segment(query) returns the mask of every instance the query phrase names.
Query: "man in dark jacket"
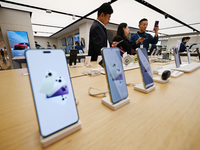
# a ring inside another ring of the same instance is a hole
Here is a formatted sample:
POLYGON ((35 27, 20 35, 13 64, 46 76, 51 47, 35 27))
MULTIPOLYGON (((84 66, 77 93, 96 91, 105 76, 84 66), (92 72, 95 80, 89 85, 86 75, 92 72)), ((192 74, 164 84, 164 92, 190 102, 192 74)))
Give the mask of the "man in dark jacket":
POLYGON ((89 48, 88 55, 91 56, 91 61, 96 61, 99 54, 100 56, 101 54, 101 50, 103 47, 107 47, 109 43, 108 42, 107 38, 107 34, 105 26, 109 21, 112 13, 113 13, 113 10, 110 4, 109 3, 105 3, 101 5, 98 10, 98 15, 97 20, 94 21, 90 29, 89 42, 89 48))

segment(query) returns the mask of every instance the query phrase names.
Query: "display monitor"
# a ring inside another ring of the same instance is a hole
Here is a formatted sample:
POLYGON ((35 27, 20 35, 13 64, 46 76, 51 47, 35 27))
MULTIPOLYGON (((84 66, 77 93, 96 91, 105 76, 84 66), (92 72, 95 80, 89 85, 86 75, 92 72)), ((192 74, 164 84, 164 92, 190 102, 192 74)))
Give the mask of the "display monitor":
POLYGON ((28 41, 28 36, 27 32, 21 31, 9 31, 8 29, 7 33, 11 49, 13 57, 20 56, 25 56, 24 52, 29 49, 30 49, 29 40, 28 41))
POLYGON ((61 42, 62 42, 62 46, 67 46, 66 41, 66 39, 62 39, 61 42))
POLYGON ((68 37, 67 39, 68 45, 73 45, 73 37, 68 37))

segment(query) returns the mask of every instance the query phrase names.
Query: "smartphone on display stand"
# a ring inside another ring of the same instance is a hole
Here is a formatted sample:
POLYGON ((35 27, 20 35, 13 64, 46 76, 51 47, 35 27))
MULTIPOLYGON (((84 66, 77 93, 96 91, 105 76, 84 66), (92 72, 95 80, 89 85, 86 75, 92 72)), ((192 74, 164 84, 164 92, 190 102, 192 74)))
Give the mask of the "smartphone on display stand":
POLYGON ((152 86, 154 85, 153 77, 152 75, 151 68, 149 62, 147 51, 145 48, 138 48, 136 49, 139 62, 141 74, 142 74, 142 77, 144 88, 147 89, 152 86))
POLYGON ((180 59, 179 61, 180 58, 178 50, 178 48, 173 48, 174 55, 176 67, 177 68, 181 67, 180 66, 180 59))
POLYGON ((126 99, 128 97, 128 93, 127 89, 126 82, 124 74, 122 62, 119 48, 103 48, 102 51, 103 62, 106 75, 111 101, 114 104, 121 101, 122 100, 126 99))
POLYGON ((78 122, 79 118, 74 95, 71 81, 67 63, 65 54, 63 50, 57 49, 59 50, 53 50, 50 49, 46 50, 27 50, 25 53, 29 75, 35 107, 40 133, 42 137, 47 137, 78 122))

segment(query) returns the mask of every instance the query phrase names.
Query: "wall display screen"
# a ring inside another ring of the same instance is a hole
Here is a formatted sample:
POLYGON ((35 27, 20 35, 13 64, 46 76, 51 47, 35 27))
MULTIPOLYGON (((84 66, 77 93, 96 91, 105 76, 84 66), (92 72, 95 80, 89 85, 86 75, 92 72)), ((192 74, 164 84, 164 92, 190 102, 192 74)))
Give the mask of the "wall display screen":
POLYGON ((73 37, 68 37, 67 39, 68 45, 73 45, 73 37))
POLYGON ((61 42, 62 42, 62 46, 67 46, 66 41, 66 39, 62 39, 61 42))
POLYGON ((29 40, 28 41, 28 36, 27 32, 19 31, 9 31, 8 29, 7 33, 11 49, 13 57, 19 56, 23 56, 25 55, 24 52, 29 49, 30 49, 29 40))

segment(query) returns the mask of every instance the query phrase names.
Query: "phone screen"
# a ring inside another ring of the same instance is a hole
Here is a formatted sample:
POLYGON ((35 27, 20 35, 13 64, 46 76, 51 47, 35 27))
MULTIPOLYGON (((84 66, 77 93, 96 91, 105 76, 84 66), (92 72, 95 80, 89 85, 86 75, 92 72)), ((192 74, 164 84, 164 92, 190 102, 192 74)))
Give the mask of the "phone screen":
POLYGON ((174 51, 175 63, 177 68, 181 67, 180 66, 180 60, 178 59, 180 59, 179 55, 178 48, 174 48, 173 51, 174 51))
POLYGON ((107 78, 108 85, 110 93, 110 95, 112 103, 116 103, 128 97, 128 93, 125 79, 122 62, 120 52, 121 51, 117 48, 103 48, 102 52, 105 69, 106 74, 107 78))
POLYGON ((154 83, 152 74, 151 69, 149 62, 147 51, 145 48, 137 48, 137 53, 139 60, 140 67, 142 75, 143 81, 144 86, 146 89, 154 85, 154 83))
POLYGON ((154 28, 157 27, 158 27, 159 21, 155 21, 154 28))
POLYGON ((79 119, 75 99, 71 82, 68 68, 65 55, 63 50, 30 50, 26 51, 26 57, 29 74, 35 106, 41 136, 46 137, 77 122, 79 119))

